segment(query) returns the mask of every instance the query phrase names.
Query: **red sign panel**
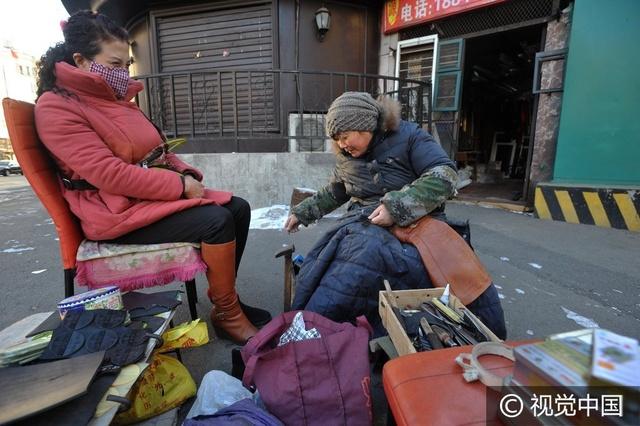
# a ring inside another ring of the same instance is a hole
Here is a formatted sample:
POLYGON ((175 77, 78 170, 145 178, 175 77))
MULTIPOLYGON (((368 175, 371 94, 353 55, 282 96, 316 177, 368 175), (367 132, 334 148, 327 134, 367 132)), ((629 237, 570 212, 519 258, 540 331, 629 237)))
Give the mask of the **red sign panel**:
POLYGON ((474 9, 507 1, 508 0, 386 0, 384 7, 384 13, 383 30, 386 34, 394 32, 404 28, 417 25, 474 9))

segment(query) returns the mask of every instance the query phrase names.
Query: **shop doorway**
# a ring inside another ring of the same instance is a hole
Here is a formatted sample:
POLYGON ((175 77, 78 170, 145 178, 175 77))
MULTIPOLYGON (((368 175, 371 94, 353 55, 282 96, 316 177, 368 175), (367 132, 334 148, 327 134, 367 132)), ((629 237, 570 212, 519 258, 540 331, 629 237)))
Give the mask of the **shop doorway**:
POLYGON ((506 203, 525 204, 522 196, 527 166, 528 153, 532 146, 530 139, 534 104, 532 90, 535 57, 535 53, 541 50, 542 26, 533 26, 467 39, 465 49, 462 97, 458 123, 459 127, 457 149, 455 156, 461 171, 460 175, 467 185, 459 190, 459 197, 464 200, 506 203))

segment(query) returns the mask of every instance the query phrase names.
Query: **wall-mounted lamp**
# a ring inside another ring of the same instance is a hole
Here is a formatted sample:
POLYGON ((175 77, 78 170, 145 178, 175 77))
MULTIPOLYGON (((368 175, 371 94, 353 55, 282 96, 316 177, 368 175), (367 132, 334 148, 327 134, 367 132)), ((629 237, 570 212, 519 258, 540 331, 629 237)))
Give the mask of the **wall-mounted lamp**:
POLYGON ((315 15, 315 20, 318 33, 318 37, 321 42, 330 28, 331 20, 331 14, 329 10, 324 6, 323 6, 316 10, 315 15))

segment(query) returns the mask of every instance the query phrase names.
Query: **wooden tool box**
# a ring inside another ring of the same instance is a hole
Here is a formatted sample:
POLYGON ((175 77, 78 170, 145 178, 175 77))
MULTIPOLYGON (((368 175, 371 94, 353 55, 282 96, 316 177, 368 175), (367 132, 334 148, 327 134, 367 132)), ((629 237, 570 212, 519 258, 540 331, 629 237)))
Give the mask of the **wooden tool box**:
MULTIPOLYGON (((388 333, 397 351, 400 356, 416 353, 414 346, 392 310, 392 306, 385 291, 380 291, 379 296, 379 312, 382 322, 388 333)), ((418 309, 422 303, 436 297, 442 296, 445 288, 434 288, 432 289, 406 290, 394 291, 392 293, 397 305, 401 309, 418 309)), ((459 310, 463 310, 471 316, 481 327, 483 332, 493 341, 500 342, 501 340, 464 306, 452 293, 449 305, 459 310)))

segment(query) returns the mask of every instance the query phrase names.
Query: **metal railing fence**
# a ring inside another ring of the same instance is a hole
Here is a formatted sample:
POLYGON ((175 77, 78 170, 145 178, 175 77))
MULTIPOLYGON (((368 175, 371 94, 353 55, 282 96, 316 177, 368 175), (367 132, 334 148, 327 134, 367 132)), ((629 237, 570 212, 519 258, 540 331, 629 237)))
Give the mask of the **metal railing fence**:
POLYGON ((324 116, 333 99, 346 91, 366 91, 374 96, 387 95, 396 99, 401 103, 403 119, 427 125, 431 130, 431 82, 403 79, 380 75, 334 72, 291 70, 231 70, 225 69, 145 75, 134 77, 145 84, 145 90, 137 96, 136 101, 154 123, 169 136, 206 137, 208 143, 215 143, 216 139, 233 139, 237 140, 281 138, 288 139, 291 151, 325 151, 327 142, 324 127, 324 116))

